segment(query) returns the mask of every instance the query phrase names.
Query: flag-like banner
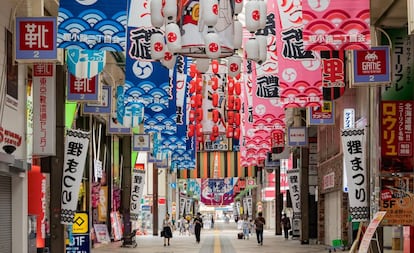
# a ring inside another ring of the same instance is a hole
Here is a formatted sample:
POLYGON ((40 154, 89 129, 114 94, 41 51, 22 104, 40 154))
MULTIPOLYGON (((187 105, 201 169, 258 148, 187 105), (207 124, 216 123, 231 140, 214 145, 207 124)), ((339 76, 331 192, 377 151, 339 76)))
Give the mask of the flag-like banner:
POLYGON ((217 206, 228 205, 234 202, 234 196, 233 192, 234 182, 233 178, 209 178, 201 180, 201 202, 206 205, 217 206))
POLYGON ((290 169, 292 170, 287 170, 287 177, 289 188, 290 195, 292 203, 293 213, 293 219, 301 219, 301 200, 300 179, 300 170, 298 169, 290 169))
POLYGON ((140 208, 141 200, 145 183, 146 164, 142 163, 143 164, 135 164, 135 166, 132 171, 131 180, 131 194, 130 215, 130 219, 136 221, 138 221, 140 213, 140 208))
POLYGON ((349 211, 355 221, 365 221, 369 219, 369 208, 368 204, 369 193, 367 190, 368 183, 366 162, 365 133, 364 129, 353 128, 351 129, 347 129, 341 130, 342 144, 344 156, 344 164, 346 171, 348 185, 349 207, 349 211))
POLYGON ((65 48, 88 49, 99 50, 116 51, 120 52, 125 51, 125 46, 126 24, 127 20, 126 16, 127 4, 127 0, 108 1, 102 0, 85 1, 83 0, 61 0, 59 5, 58 22, 58 30, 57 43, 59 48, 65 48))
POLYGON ((63 166, 62 187, 61 214, 61 224, 73 224, 73 220, 75 215, 80 187, 84 170, 87 153, 89 145, 90 133, 79 130, 68 129, 66 133, 65 150, 65 154, 63 166))
POLYGON ((303 16, 301 19, 305 25, 303 32, 303 41, 306 49, 318 51, 327 50, 339 50, 366 49, 370 48, 371 41, 370 32, 370 0, 364 0, 357 1, 353 0, 330 1, 322 0, 308 0, 302 1, 303 9, 303 16))

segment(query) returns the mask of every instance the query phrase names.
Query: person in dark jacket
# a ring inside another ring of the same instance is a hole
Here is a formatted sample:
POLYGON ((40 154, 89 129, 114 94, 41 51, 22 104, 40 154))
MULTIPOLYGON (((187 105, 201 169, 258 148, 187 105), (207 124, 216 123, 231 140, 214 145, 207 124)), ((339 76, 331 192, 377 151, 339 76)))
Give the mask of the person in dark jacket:
POLYGON ((257 241, 259 245, 263 245, 263 233, 265 222, 265 220, 261 212, 259 212, 258 215, 258 217, 256 217, 254 222, 256 230, 257 240, 257 241))
POLYGON ((163 221, 163 231, 164 241, 164 245, 165 247, 167 242, 168 244, 169 247, 170 245, 170 238, 172 238, 172 228, 171 230, 172 225, 170 219, 169 214, 166 214, 165 219, 163 221))
POLYGON ((284 235, 285 239, 288 239, 288 233, 291 228, 291 225, 289 217, 285 216, 287 215, 285 214, 282 215, 281 223, 282 229, 283 227, 284 235))
POLYGON ((197 243, 200 243, 200 238, 201 230, 203 222, 202 218, 201 217, 201 213, 197 213, 197 216, 195 217, 193 222, 194 226, 194 231, 197 243))

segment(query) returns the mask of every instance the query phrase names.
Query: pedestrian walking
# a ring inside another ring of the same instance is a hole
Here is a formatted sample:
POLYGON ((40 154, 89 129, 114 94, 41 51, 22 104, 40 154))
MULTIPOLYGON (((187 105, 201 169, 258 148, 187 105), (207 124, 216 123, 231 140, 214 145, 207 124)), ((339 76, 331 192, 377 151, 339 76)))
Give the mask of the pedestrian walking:
POLYGON ((281 223, 282 229, 283 227, 284 235, 285 239, 288 239, 288 235, 289 231, 291 228, 290 218, 285 214, 282 215, 281 223))
POLYGON ((263 245, 263 233, 265 222, 265 220, 261 211, 260 213, 259 211, 258 215, 259 216, 255 218, 255 222, 254 222, 256 230, 257 241, 259 245, 263 245))
POLYGON ((245 216, 242 223, 243 235, 243 239, 247 239, 248 241, 249 237, 250 229, 249 230, 250 226, 250 221, 249 223, 248 218, 249 217, 245 216))
POLYGON ((163 221, 163 229, 160 235, 164 237, 164 245, 165 247, 168 243, 168 246, 170 246, 170 238, 172 238, 172 230, 171 228, 172 226, 169 215, 167 212, 163 221))
POLYGON ((201 213, 197 213, 197 215, 194 219, 194 223, 193 221, 194 227, 194 231, 196 239, 196 242, 199 243, 200 243, 200 238, 201 230, 203 222, 202 218, 201 217, 201 213))

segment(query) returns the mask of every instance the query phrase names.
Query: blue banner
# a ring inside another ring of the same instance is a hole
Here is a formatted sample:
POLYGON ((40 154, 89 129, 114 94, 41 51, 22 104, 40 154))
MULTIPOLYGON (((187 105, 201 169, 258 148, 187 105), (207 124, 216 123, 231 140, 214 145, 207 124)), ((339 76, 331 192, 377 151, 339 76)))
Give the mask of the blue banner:
POLYGON ((125 51, 125 43, 127 16, 127 0, 108 1, 104 0, 61 0, 60 3, 58 17, 58 26, 57 43, 59 48, 71 48, 116 51, 125 51))

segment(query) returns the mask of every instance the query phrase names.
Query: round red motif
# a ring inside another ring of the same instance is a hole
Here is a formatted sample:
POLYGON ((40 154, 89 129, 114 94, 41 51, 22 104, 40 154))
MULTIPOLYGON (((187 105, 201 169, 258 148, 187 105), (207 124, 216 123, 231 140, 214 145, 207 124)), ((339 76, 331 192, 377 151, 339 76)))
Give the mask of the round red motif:
POLYGON ((212 7, 212 12, 216 15, 218 15, 218 10, 219 8, 217 4, 214 4, 212 7))
POLYGON ((217 43, 210 43, 209 46, 208 45, 210 51, 213 52, 217 52, 219 49, 219 47, 217 43))
POLYGON ((169 42, 171 43, 176 41, 177 39, 177 35, 175 33, 171 32, 169 34, 168 32, 167 38, 168 42, 169 42))
POLYGON ((158 52, 161 52, 163 49, 163 44, 159 42, 156 42, 154 45, 154 50, 158 52))
POLYGON ((230 71, 233 72, 237 72, 239 68, 238 64, 234 63, 231 63, 230 66, 230 71))
POLYGON ((257 21, 258 20, 260 19, 260 14, 259 10, 254 10, 252 13, 252 19, 257 21))
POLYGON ((166 52, 164 56, 164 60, 168 61, 172 59, 173 55, 169 52, 166 52))

